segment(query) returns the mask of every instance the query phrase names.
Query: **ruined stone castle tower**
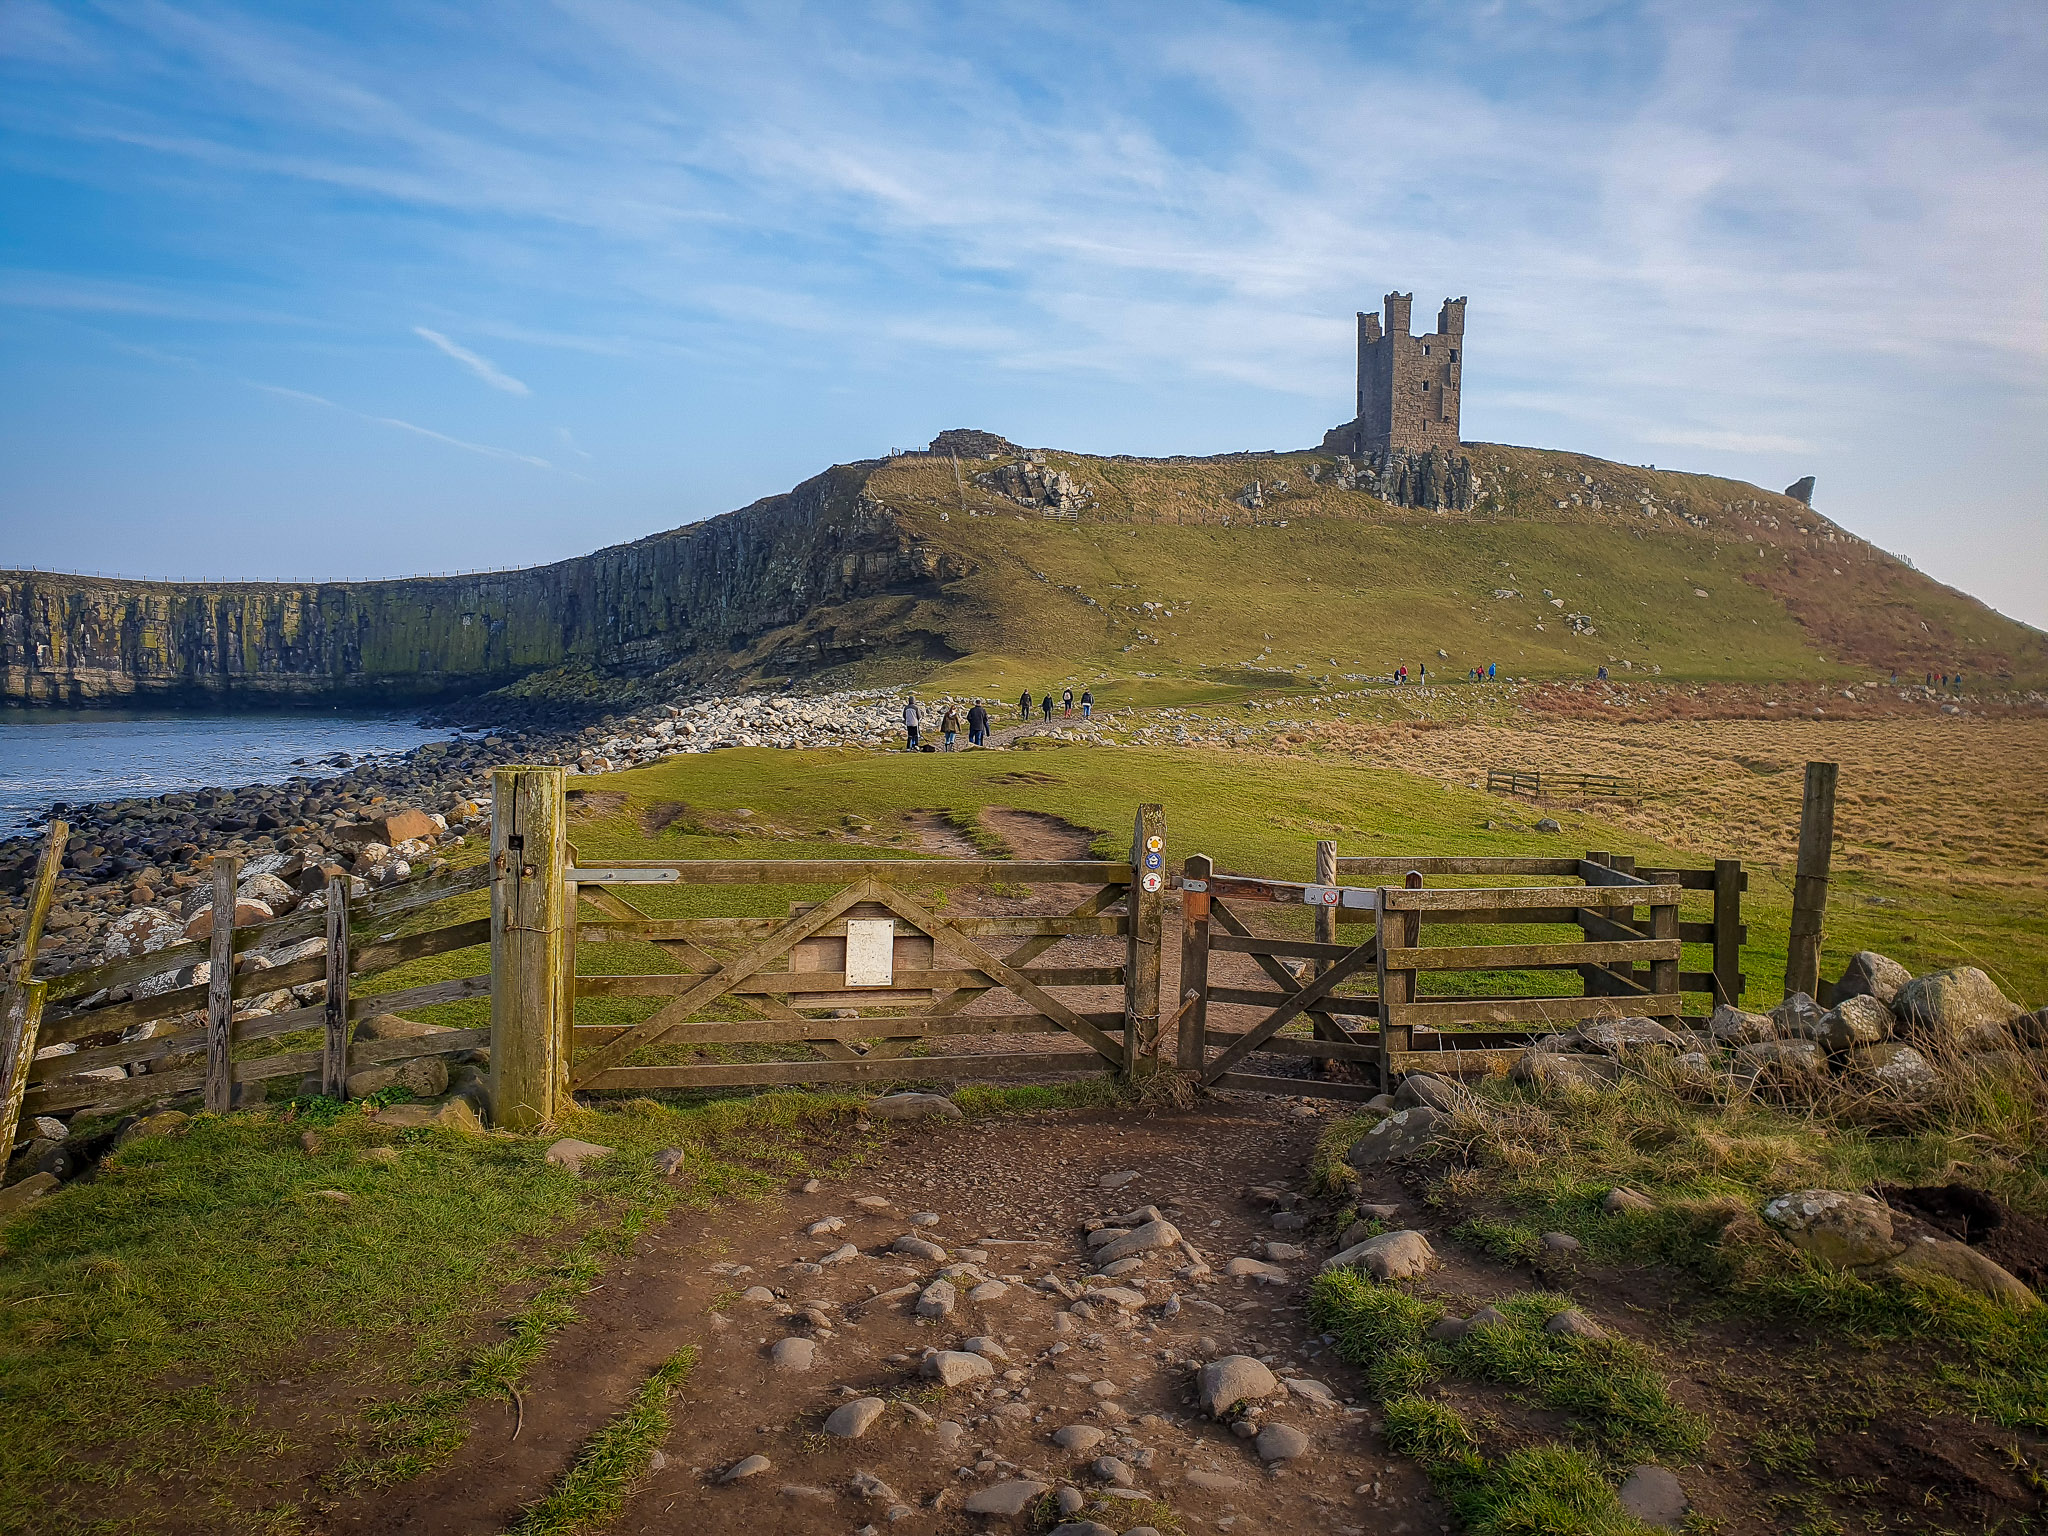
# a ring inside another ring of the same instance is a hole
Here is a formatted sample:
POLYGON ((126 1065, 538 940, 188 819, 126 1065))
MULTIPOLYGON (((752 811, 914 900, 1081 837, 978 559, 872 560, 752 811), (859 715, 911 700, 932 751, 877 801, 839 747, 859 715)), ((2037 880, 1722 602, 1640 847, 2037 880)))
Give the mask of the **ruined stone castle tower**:
POLYGON ((1410 335, 1411 294, 1389 293, 1384 297, 1384 331, 1379 315, 1358 313, 1356 440, 1352 452, 1379 454, 1391 450, 1422 452, 1437 448, 1454 452, 1460 444, 1460 393, 1466 298, 1444 300, 1434 333, 1410 335))
POLYGON ((1358 313, 1356 417, 1325 434, 1324 451, 1365 462, 1353 471, 1359 486, 1401 504, 1470 509, 1470 463, 1459 453, 1461 388, 1466 298, 1444 299, 1434 333, 1410 334, 1412 294, 1390 293, 1384 297, 1384 328, 1380 315, 1358 313))

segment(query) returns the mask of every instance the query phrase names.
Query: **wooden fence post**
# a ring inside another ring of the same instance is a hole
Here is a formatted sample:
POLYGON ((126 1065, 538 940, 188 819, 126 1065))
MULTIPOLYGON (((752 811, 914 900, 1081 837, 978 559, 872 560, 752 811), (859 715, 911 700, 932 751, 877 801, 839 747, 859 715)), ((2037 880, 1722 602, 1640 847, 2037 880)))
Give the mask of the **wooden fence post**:
POLYGON ((1819 990, 1819 963, 1830 874, 1838 764, 1816 761, 1806 764, 1800 835, 1786 967, 1785 995, 1802 992, 1817 998, 1819 990))
POLYGON ((511 766, 494 769, 491 844, 491 917, 492 983, 490 1101, 494 1126, 523 1131, 547 1124, 567 1108, 568 1024, 562 1005, 568 986, 563 973, 570 963, 565 947, 566 881, 563 768, 547 766, 511 766))
POLYGON ((69 825, 61 820, 51 822, 30 893, 24 924, 6 980, 4 1014, 0 1014, 0 1158, 0 1168, 11 1157, 29 1070, 35 1055, 44 998, 44 985, 31 979, 68 837, 69 825))
MULTIPOLYGON (((1182 892, 1182 942, 1178 992, 1181 998, 1176 1053, 1178 1070, 1199 1075, 1206 1065, 1206 1013, 1208 982, 1211 893, 1206 890, 1182 892), (1186 997, 1191 990, 1197 994, 1191 1004, 1186 997)), ((1184 861, 1183 878, 1207 882, 1213 877, 1213 862, 1209 856, 1197 854, 1184 861)))
POLYGON ((232 1107, 234 1083, 230 1051, 232 1042, 234 957, 233 942, 240 857, 218 853, 212 857, 212 925, 209 948, 208 1015, 205 1107, 209 1112, 224 1113, 232 1107))
POLYGON ((1165 879, 1164 846, 1165 824, 1163 808, 1156 804, 1139 805, 1135 816, 1131 858, 1134 882, 1128 898, 1129 934, 1127 943, 1124 1066, 1127 1073, 1137 1069, 1141 1061, 1154 1060, 1161 1054, 1160 985, 1165 879))
MULTIPOLYGON (((1679 993, 1681 961, 1676 957, 1668 960, 1654 960, 1648 964, 1646 978, 1650 992, 1657 995, 1669 994, 1675 996, 1679 993)), ((1680 907, 1675 901, 1671 904, 1649 906, 1647 932, 1652 939, 1678 940, 1680 936, 1680 907)), ((1680 875, 1675 871, 1645 871, 1642 877, 1654 883, 1678 885, 1680 875)), ((1657 1016, 1659 1021, 1669 1028, 1679 1027, 1682 1004, 1674 1003, 1669 1013, 1657 1016)))
MULTIPOLYGON (((1318 840, 1316 844, 1314 884, 1329 886, 1337 884, 1337 845, 1334 841, 1318 840)), ((1337 908, 1319 904, 1314 913, 1314 940, 1319 943, 1334 944, 1338 942, 1337 929, 1337 908)), ((1320 974, 1332 965, 1333 961, 1318 961, 1310 974, 1320 974)))
POLYGON ((338 1100, 346 1097, 350 1027, 348 982, 350 963, 348 902, 349 881, 346 875, 331 876, 326 890, 326 960, 325 1033, 321 1075, 321 1094, 338 1100))
POLYGON ((1714 1002, 1737 1008, 1741 1006, 1743 983, 1741 964, 1742 925, 1741 920, 1742 869, 1739 860, 1717 859, 1714 866, 1713 949, 1714 1002))

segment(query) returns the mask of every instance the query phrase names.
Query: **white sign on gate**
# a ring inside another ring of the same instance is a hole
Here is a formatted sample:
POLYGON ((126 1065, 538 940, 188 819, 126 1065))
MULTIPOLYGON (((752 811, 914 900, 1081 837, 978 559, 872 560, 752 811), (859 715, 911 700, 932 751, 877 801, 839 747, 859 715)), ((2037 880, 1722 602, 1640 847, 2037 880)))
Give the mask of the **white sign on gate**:
POLYGON ((893 919, 856 919, 847 921, 845 980, 848 987, 890 987, 893 981, 895 923, 893 919))

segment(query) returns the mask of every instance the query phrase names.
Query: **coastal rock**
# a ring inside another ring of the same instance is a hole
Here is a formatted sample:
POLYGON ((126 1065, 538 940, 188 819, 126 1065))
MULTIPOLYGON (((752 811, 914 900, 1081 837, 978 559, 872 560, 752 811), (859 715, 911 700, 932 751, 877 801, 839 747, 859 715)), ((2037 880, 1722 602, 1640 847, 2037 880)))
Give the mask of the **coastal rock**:
POLYGON ((1902 1032, 1925 1037, 1939 1044, 1957 1043, 1979 1028, 2003 1029, 2020 1011, 1980 968, 1963 967, 1919 977, 1901 986, 1891 1002, 1902 1032))
POLYGON ((1850 998, 1868 996, 1888 1005, 1892 1003, 1898 991, 1912 980, 1911 972, 1903 965, 1877 952, 1862 951, 1852 956, 1835 988, 1834 997, 1837 1006, 1850 998))

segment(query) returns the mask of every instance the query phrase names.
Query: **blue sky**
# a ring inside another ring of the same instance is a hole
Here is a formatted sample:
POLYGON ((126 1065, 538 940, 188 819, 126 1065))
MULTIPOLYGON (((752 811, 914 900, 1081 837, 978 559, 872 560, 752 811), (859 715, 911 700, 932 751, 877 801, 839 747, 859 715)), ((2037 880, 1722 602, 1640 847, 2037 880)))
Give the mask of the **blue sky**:
POLYGON ((743 505, 825 467, 975 425, 1028 444, 1145 454, 1309 445, 1350 411, 1353 312, 1399 287, 1428 315, 1445 294, 1470 296, 1464 434, 1721 473, 1776 487, 1813 472, 1824 512, 2017 617, 2048 625, 2048 10, 2035 3, 1473 4, 658 4, 635 0, 320 5, 0 2, 0 562, 183 578, 376 576, 545 561, 743 505))

